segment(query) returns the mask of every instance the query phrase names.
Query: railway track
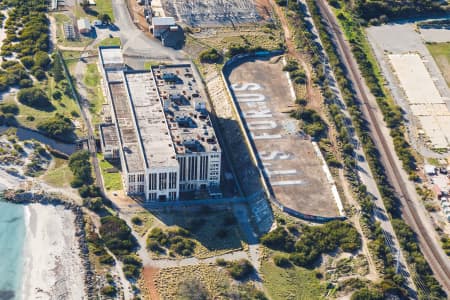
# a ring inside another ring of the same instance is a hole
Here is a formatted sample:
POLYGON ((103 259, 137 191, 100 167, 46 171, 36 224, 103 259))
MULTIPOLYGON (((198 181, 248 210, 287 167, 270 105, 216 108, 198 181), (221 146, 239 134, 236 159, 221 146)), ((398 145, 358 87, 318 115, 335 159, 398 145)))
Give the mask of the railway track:
POLYGON ((389 179, 399 196, 402 206, 402 210, 405 220, 412 228, 418 236, 420 247, 436 278, 447 292, 450 293, 450 271, 449 260, 445 255, 431 232, 428 231, 419 215, 415 203, 410 199, 414 199, 408 190, 400 169, 401 169, 390 149, 387 141, 381 130, 379 122, 373 110, 370 106, 370 101, 360 75, 358 67, 352 55, 351 49, 345 41, 339 26, 324 0, 317 0, 322 16, 332 30, 332 34, 340 56, 349 73, 352 82, 358 96, 362 101, 361 107, 363 113, 372 126, 371 134, 375 141, 381 154, 381 159, 386 170, 389 179))

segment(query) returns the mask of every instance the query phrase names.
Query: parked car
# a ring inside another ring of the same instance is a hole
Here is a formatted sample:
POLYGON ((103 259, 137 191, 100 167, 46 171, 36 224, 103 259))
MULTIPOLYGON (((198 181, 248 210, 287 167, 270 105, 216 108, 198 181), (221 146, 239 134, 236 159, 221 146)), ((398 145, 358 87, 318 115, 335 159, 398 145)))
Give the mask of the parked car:
POLYGON ((102 21, 100 20, 95 20, 93 23, 94 26, 101 26, 102 25, 102 21))

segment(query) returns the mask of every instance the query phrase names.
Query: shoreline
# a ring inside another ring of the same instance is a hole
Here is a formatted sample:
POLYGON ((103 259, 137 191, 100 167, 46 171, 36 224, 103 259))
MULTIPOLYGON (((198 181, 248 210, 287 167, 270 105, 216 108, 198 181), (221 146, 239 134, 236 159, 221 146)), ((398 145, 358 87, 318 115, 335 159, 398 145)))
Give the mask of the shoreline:
POLYGON ((27 219, 26 237, 23 252, 22 286, 21 295, 21 299, 52 299, 61 295, 65 295, 71 299, 81 299, 85 298, 84 287, 84 269, 80 255, 79 246, 76 235, 75 216, 72 211, 67 210, 60 206, 47 206, 40 204, 29 204, 24 206, 28 220, 27 219))
POLYGON ((6 202, 24 205, 25 215, 25 240, 23 248, 22 276, 18 291, 22 294, 18 299, 52 299, 56 297, 65 295, 66 299, 90 299, 94 293, 94 277, 89 259, 89 253, 86 241, 82 208, 63 197, 51 194, 27 192, 6 188, 4 196, 6 202))

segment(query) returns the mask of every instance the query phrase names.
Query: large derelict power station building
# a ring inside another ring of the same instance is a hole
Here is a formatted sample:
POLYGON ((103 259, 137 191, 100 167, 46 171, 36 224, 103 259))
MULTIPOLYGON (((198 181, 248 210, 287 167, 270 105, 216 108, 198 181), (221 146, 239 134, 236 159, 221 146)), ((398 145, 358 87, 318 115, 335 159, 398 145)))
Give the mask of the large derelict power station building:
POLYGON ((105 93, 109 104, 104 112, 107 123, 100 125, 101 147, 106 159, 120 159, 124 185, 127 193, 145 195, 146 201, 174 201, 180 199, 180 193, 202 191, 207 192, 213 197, 220 195, 219 189, 221 164, 221 150, 206 107, 206 102, 198 88, 192 68, 190 64, 174 65, 163 65, 144 70, 126 70, 120 47, 99 47, 99 61, 103 77, 105 93))

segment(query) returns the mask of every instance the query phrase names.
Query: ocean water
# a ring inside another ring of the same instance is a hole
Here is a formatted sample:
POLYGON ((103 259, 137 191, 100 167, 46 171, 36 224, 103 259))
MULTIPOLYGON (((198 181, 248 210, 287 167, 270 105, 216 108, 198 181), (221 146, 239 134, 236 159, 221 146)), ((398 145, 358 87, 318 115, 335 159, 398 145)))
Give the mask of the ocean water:
POLYGON ((22 205, 11 204, 2 201, 1 191, 5 188, 0 185, 0 300, 20 299, 21 283, 21 277, 23 261, 23 249, 26 235, 25 216, 25 207, 22 205))

